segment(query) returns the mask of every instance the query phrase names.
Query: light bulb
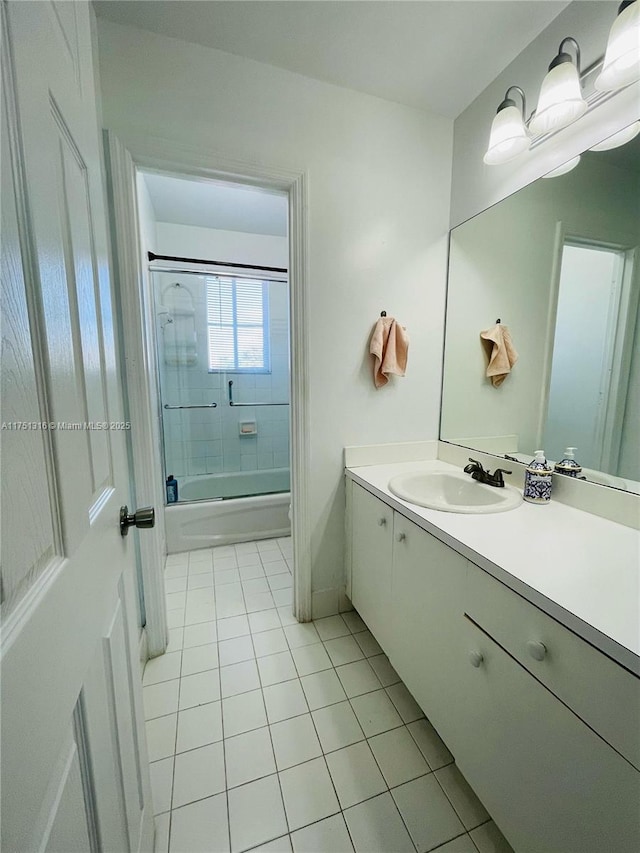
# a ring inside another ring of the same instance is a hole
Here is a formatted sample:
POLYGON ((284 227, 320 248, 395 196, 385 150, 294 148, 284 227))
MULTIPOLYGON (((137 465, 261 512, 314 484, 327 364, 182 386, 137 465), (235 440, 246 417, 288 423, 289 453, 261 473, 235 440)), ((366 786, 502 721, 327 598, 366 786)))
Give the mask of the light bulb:
POLYGON ((530 139, 526 130, 521 112, 513 103, 499 110, 494 119, 492 124, 488 149, 483 159, 486 165, 496 165, 508 162, 530 147, 530 139))
POLYGON ((640 121, 636 121, 616 133, 613 134, 589 149, 592 151, 604 151, 616 148, 625 144, 640 133, 640 121))
POLYGON ((579 164, 581 157, 578 155, 555 169, 542 176, 544 178, 553 178, 567 173, 574 169, 579 164))
POLYGON ((621 3, 617 17, 612 26, 609 36, 602 71, 594 82, 595 89, 599 91, 614 91, 640 79, 640 0, 629 3, 621 3))
POLYGON ((535 136, 542 135, 566 127, 585 113, 588 105, 582 96, 579 77, 577 68, 566 54, 561 54, 551 65, 549 71, 543 81, 536 111, 531 120, 529 126, 531 133, 535 136), (561 56, 568 59, 561 59, 558 63, 554 64, 561 56))

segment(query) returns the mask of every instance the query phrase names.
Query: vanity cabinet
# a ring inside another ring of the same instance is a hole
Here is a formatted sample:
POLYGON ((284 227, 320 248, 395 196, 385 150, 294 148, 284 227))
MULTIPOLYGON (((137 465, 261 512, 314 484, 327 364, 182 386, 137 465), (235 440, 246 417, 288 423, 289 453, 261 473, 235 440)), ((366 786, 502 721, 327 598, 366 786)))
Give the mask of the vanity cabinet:
POLYGON ((357 484, 350 481, 351 600, 408 687, 453 754, 456 762, 517 853, 639 853, 640 841, 640 679, 509 588, 357 484))

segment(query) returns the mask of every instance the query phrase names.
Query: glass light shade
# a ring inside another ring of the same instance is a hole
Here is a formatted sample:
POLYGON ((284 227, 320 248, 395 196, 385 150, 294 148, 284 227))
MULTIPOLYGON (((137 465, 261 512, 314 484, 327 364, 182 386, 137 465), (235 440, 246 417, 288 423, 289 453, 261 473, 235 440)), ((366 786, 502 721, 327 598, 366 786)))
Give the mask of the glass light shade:
POLYGON ((625 144, 640 133, 640 121, 637 121, 624 128, 620 131, 610 136, 595 146, 591 147, 590 151, 604 151, 616 148, 625 144))
POLYGON ((602 71, 593 84, 597 91, 612 91, 625 86, 640 79, 640 0, 635 0, 618 15, 611 29, 607 45, 602 71))
POLYGON ((553 178, 567 173, 574 169, 579 164, 581 157, 578 155, 550 172, 542 176, 544 178, 553 178))
POLYGON ((536 111, 530 122, 530 130, 535 136, 545 134, 566 127, 585 113, 587 109, 587 104, 582 95, 577 68, 572 62, 561 62, 548 72, 543 81, 536 111))
POLYGON ((531 141, 528 135, 520 110, 515 106, 508 106, 498 111, 494 118, 491 129, 488 149, 483 159, 486 165, 498 165, 510 161, 529 148, 531 141))

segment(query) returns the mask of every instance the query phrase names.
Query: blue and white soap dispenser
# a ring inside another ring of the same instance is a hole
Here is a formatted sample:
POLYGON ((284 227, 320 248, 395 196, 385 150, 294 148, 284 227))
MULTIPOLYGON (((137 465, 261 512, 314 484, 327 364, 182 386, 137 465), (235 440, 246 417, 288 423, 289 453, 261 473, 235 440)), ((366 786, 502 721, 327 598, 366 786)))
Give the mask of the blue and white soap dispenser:
POLYGON ((178 500, 178 483, 176 479, 173 474, 169 474, 166 480, 166 496, 167 504, 177 502, 178 500))
POLYGON ((573 447, 567 447, 565 450, 564 455, 561 461, 556 463, 554 467, 555 472, 557 473, 576 478, 581 474, 582 468, 576 460, 575 455, 577 448, 573 447))
POLYGON ((548 504, 551 499, 552 478, 553 472, 551 467, 547 461, 543 450, 536 450, 534 459, 526 468, 525 472, 524 489, 523 497, 525 501, 538 504, 548 504))

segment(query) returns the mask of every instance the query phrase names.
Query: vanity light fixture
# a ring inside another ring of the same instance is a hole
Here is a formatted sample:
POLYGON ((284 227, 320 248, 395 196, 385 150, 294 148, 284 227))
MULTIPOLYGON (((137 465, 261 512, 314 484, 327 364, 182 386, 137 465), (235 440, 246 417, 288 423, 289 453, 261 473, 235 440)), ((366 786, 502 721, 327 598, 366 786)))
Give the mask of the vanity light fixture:
POLYGON ((623 0, 618 9, 618 13, 610 32, 602 70, 594 83, 595 89, 602 92, 614 91, 640 79, 640 0, 623 0))
POLYGON ((531 141, 525 124, 526 106, 526 99, 524 91, 518 86, 511 86, 507 91, 503 100, 498 108, 492 124, 488 149, 483 158, 485 163, 489 165, 495 165, 508 162, 530 147, 531 141), (522 110, 518 108, 514 100, 508 96, 513 92, 518 92, 522 100, 522 110))
POLYGON ((640 121, 636 121, 614 134, 608 137, 601 142, 591 147, 589 150, 594 151, 606 151, 624 145, 640 133, 640 121))
POLYGON ((565 174, 571 171, 579 164, 581 158, 579 154, 577 156, 564 163, 560 166, 542 176, 544 178, 554 178, 565 174))
POLYGON ((541 135, 564 128, 582 116, 586 111, 588 105, 582 95, 580 79, 580 49, 576 39, 567 36, 560 44, 558 53, 549 66, 549 70, 542 83, 537 108, 531 119, 529 127, 533 135, 541 135), (569 44, 573 45, 576 55, 575 65, 570 54, 562 49, 569 44))

